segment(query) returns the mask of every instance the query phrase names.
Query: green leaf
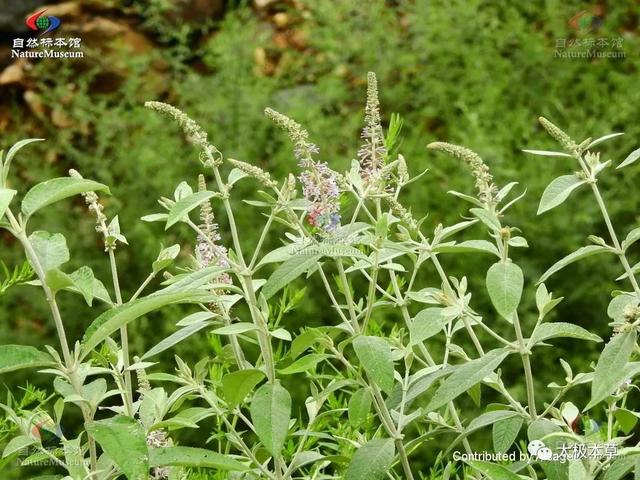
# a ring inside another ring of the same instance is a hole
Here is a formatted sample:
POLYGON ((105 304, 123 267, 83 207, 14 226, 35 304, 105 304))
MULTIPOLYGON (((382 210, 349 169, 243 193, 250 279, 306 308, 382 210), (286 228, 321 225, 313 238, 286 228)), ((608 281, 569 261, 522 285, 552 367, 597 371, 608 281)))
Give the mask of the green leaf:
POLYGON ((222 387, 225 399, 230 406, 234 407, 242 402, 244 399, 265 376, 263 371, 256 369, 244 369, 224 375, 222 379, 222 387))
POLYGON ((170 304, 177 303, 196 303, 207 300, 208 296, 207 292, 201 291, 183 291, 172 293, 154 295, 145 297, 114 308, 105 312, 95 319, 87 329, 83 337, 81 355, 83 358, 96 346, 121 327, 146 314, 170 304))
POLYGON ((322 333, 320 330, 313 328, 309 328, 300 334, 296 336, 291 345, 290 354, 291 358, 294 359, 296 358, 305 351, 313 345, 322 337, 322 333))
POLYGON ((26 193, 22 202, 22 212, 27 217, 44 207, 66 198, 79 194, 94 191, 94 192, 101 191, 110 194, 109 188, 105 185, 88 179, 71 177, 60 177, 43 182, 36 185, 26 193))
POLYGON ((499 220, 496 214, 487 210, 484 208, 471 208, 470 211, 472 213, 483 223, 493 231, 498 231, 502 228, 499 220))
POLYGON ((440 333, 449 320, 443 313, 444 308, 434 307, 432 308, 427 308, 419 312, 414 318, 410 326, 410 341, 411 345, 417 345, 437 334, 440 333))
POLYGON ((83 456, 83 451, 81 441, 81 435, 76 438, 71 440, 62 440, 65 456, 65 461, 71 478, 80 478, 85 479, 88 473, 83 456))
POLYGON ((101 446, 106 454, 111 458, 129 480, 144 480, 148 478, 149 464, 149 457, 146 441, 146 434, 141 424, 132 418, 124 416, 117 416, 106 420, 96 421, 86 426, 87 430, 101 446))
POLYGON ((83 296, 88 306, 91 306, 94 298, 95 279, 94 274, 91 268, 86 266, 84 266, 69 275, 75 287, 83 296))
POLYGON ((11 201, 17 192, 15 190, 7 189, 0 189, 0 219, 3 217, 11 201))
POLYGON ((284 445, 287 436, 291 414, 291 397, 288 391, 279 384, 265 384, 257 390, 251 404, 251 418, 255 428, 256 433, 258 437, 267 450, 275 457, 279 455, 284 445))
POLYGON ((585 412, 608 397, 622 382, 626 380, 627 372, 625 367, 629 361, 636 344, 637 334, 636 330, 629 330, 618 334, 611 338, 605 347, 599 358, 595 368, 591 392, 591 400, 585 408, 585 412))
POLYGON ((258 330, 258 327, 252 323, 246 322, 233 323, 233 324, 218 328, 212 331, 212 333, 220 335, 235 335, 258 330))
POLYGON ((640 159, 640 148, 630 153, 626 159, 616 168, 620 169, 625 167, 635 162, 639 159, 640 159))
POLYGON ((206 201, 213 197, 216 193, 209 191, 199 191, 182 198, 172 206, 169 212, 165 229, 166 231, 175 224, 181 221, 187 217, 189 212, 196 208, 206 201))
POLYGON ((534 345, 552 338, 565 337, 580 339, 590 341, 600 342, 603 340, 600 337, 577 325, 568 323, 558 322, 554 323, 544 323, 539 325, 534 331, 531 337, 531 345, 534 345))
POLYGON ((586 146, 585 151, 590 149, 599 144, 609 139, 619 136, 624 135, 623 131, 617 133, 613 133, 602 136, 592 141, 586 146))
POLYGON ((510 321, 520 302, 524 281, 522 270, 517 265, 510 261, 505 262, 498 262, 491 266, 487 273, 486 280, 486 284, 489 295, 492 302, 497 311, 501 316, 510 321))
POLYGON ((540 156, 552 156, 567 157, 571 158, 571 155, 567 154, 567 153, 551 151, 537 150, 524 149, 523 152, 532 154, 540 156))
POLYGON ((2 458, 5 458, 30 446, 36 443, 35 439, 25 435, 19 435, 19 436, 12 438, 7 444, 3 451, 2 458))
POLYGON ((304 372, 308 370, 312 369, 320 362, 328 357, 328 355, 322 354, 310 354, 296 360, 290 365, 284 368, 279 370, 280 374, 286 375, 304 372))
POLYGON ((311 269, 316 267, 318 261, 322 255, 302 255, 296 256, 282 263, 272 274, 262 288, 262 293, 267 300, 298 277, 311 269))
POLYGON ((354 350, 366 373, 382 390, 388 394, 392 392, 394 381, 394 367, 391 349, 389 344, 385 339, 374 336, 359 336, 353 342, 354 350))
POLYGON ((622 429, 624 434, 627 435, 631 432, 637 423, 640 418, 640 414, 623 408, 615 408, 614 415, 617 421, 622 429))
POLYGON ((48 366, 53 364, 52 358, 46 353, 42 352, 35 348, 30 346, 16 345, 9 344, 5 345, 0 345, 0 374, 25 368, 35 368, 44 366, 48 366))
POLYGON ((1 183, 6 184, 11 163, 13 158, 18 151, 25 146, 31 143, 35 142, 44 141, 44 139, 38 138, 32 138, 28 139, 24 139, 15 143, 9 150, 4 160, 4 165, 3 165, 0 157, 0 164, 2 167, 0 172, 0 176, 3 178, 1 183))
POLYGON ((361 388, 353 393, 348 403, 348 415, 349 421, 353 428, 357 428, 365 422, 372 406, 372 398, 370 392, 365 388, 361 388))
POLYGON ((587 257, 604 253, 611 253, 611 250, 605 247, 597 245, 590 245, 588 246, 582 247, 561 259, 549 268, 540 278, 537 283, 541 283, 560 270, 570 264, 587 257))
POLYGON ((71 277, 57 268, 48 270, 45 276, 45 282, 50 289, 55 293, 63 289, 73 286, 73 281, 71 277))
POLYGON ((618 480, 629 477, 625 477, 625 475, 634 469, 634 466, 638 467, 639 457, 637 453, 632 455, 622 456, 615 459, 606 471, 602 480, 618 480))
POLYGON ((537 213, 539 215, 563 203, 573 191, 582 185, 587 183, 586 180, 582 180, 574 174, 569 175, 564 175, 556 178, 547 186, 543 193, 537 213))
POLYGON ((374 439, 369 441, 358 449, 354 455, 348 468, 345 475, 345 480, 379 480, 384 479, 392 464, 395 456, 395 447, 393 439, 374 439))
POLYGON ((202 322, 194 323, 175 332, 161 341, 145 353, 140 360, 144 360, 160 353, 168 349, 185 339, 201 330, 213 322, 204 321, 202 322))
POLYGON ((614 320, 619 321, 623 321, 624 317, 624 313, 628 306, 631 305, 635 306, 638 305, 638 299, 635 294, 629 293, 622 293, 622 294, 615 296, 610 302, 607 309, 607 315, 614 320))
POLYGON ((521 480, 519 476, 501 465, 495 464, 488 462, 477 460, 471 460, 466 462, 473 468, 484 475, 491 480, 521 480))
POLYGON ((625 250, 634 243, 640 240, 640 227, 638 227, 629 232, 625 239, 622 243, 622 249, 625 250))
POLYGON ((70 257, 65 238, 62 234, 58 233, 52 235, 45 231, 37 231, 28 236, 37 257, 45 273, 52 269, 56 268, 67 262, 70 257))
POLYGON ((433 411, 443 406, 482 380, 496 369, 510 353, 504 349, 496 349, 487 352, 484 356, 455 367, 452 374, 443 381, 434 394, 426 408, 426 411, 433 411))
POLYGON ((460 243, 452 244, 444 244, 437 246, 433 249, 433 252, 438 253, 490 253, 499 257, 500 255, 495 245, 485 240, 468 240, 460 243))
POLYGON ((176 244, 164 249, 159 253, 157 258, 152 265, 152 269, 154 273, 158 273, 166 268, 171 265, 180 252, 180 244, 176 244))
POLYGON ((149 449, 149 463, 150 467, 176 466, 202 468, 212 468, 220 470, 233 471, 243 471, 248 469, 244 465, 230 457, 213 451, 199 448, 178 446, 155 448, 149 449))
POLYGON ((507 418, 500 420, 493 424, 492 433, 494 451, 498 453, 506 453, 509 449, 516 439, 524 421, 522 417, 518 416, 507 418))

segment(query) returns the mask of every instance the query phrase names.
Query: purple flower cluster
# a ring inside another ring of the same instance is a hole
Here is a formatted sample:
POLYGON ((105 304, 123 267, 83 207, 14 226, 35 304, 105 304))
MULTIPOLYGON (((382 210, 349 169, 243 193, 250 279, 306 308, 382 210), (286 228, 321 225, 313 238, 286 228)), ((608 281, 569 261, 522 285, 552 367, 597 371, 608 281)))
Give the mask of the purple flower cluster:
POLYGON ((326 233, 333 233, 340 225, 341 220, 339 200, 340 192, 338 186, 335 172, 331 170, 326 162, 316 162, 311 158, 310 153, 318 153, 319 149, 313 144, 307 144, 302 148, 296 147, 295 152, 299 162, 299 166, 306 169, 300 174, 299 178, 303 185, 303 195, 311 204, 308 208, 307 220, 310 225, 321 230, 326 233))

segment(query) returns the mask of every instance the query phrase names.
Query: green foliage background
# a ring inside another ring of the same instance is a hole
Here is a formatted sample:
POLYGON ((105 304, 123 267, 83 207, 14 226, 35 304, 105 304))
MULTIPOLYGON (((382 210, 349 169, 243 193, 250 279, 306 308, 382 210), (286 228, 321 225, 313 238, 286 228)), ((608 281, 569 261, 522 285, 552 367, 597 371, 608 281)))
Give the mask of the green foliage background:
MULTIPOLYGON (((164 233, 160 225, 138 222, 140 216, 157 211, 155 201, 161 195, 169 196, 180 179, 196 177, 198 156, 172 123, 143 108, 143 101, 156 98, 177 105, 202 124, 224 155, 262 166, 279 179, 296 168, 290 145, 261 113, 266 106, 273 106, 306 126, 325 159, 336 169, 345 169, 356 152, 362 120, 367 71, 377 72, 385 121, 395 111, 404 118, 402 151, 413 174, 430 169, 402 200, 419 216, 428 215, 422 230, 458 221, 468 206, 445 191, 470 189, 473 181, 460 163, 426 150, 424 145, 437 139, 465 145, 481 154, 501 185, 515 179, 528 194, 509 216, 509 222, 522 229, 531 247, 517 259, 529 280, 525 308, 533 312, 533 284, 552 262, 586 243, 587 232, 605 236, 605 228, 585 192, 574 195, 566 207, 536 218, 537 202, 548 181, 575 168, 563 159, 526 156, 521 148, 555 148, 536 122, 539 115, 545 116, 579 139, 624 130, 626 135, 604 145, 604 152, 618 164, 640 141, 638 70, 640 66, 637 3, 631 0, 608 2, 603 25, 595 32, 574 32, 567 23, 574 14, 593 6, 581 1, 538 0, 525 2, 467 0, 448 1, 302 0, 296 5, 276 1, 266 12, 242 1, 229 3, 222 18, 195 24, 177 22, 166 15, 172 2, 148 0, 134 3, 98 2, 130 20, 153 42, 154 48, 141 55, 117 38, 107 46, 89 47, 81 69, 67 61, 40 61, 31 73, 44 106, 62 111, 71 122, 65 129, 54 126, 48 116, 34 114, 26 108, 21 90, 8 88, 1 97, 11 112, 11 122, 2 136, 3 149, 23 137, 40 136, 48 140, 20 152, 12 185, 19 190, 75 167, 85 176, 110 185, 114 196, 105 200, 109 215, 117 214, 131 246, 117 252, 123 287, 130 296, 145 277, 161 242, 190 244, 187 230, 164 233), (554 57, 557 39, 584 38, 623 38, 624 59, 571 59, 554 57), (275 12, 286 13, 290 25, 279 31, 270 19, 275 12), (116 88, 101 89, 114 68, 121 76, 116 88), (279 44, 278 35, 300 40, 279 44)), ((566 298, 555 315, 602 335, 607 332, 605 309, 619 269, 615 261, 597 257, 566 269, 549 283, 549 289, 566 298)), ((16 287, 0 300, 0 337, 5 343, 54 344, 54 330, 43 303, 26 287, 16 287)), ((68 202, 53 207, 37 227, 67 234, 74 267, 87 263, 104 280, 108 279, 108 267, 81 199, 71 207, 68 202)), ((615 223, 627 230, 639 220, 638 170, 608 175, 603 186, 615 223)), ((560 356, 585 369, 599 346, 567 341, 537 361, 536 381, 542 392, 560 356)), ((139 353, 173 330, 176 317, 169 311, 131 327, 132 350, 139 353)), ((290 329, 335 321, 312 294, 286 320, 290 329)), ((481 292, 489 259, 470 260, 466 256, 463 264, 453 257, 443 259, 452 273, 469 276, 472 291, 481 292)), ((61 298, 71 337, 77 339, 94 315, 75 298, 61 298)), ((188 362, 214 352, 204 335, 176 349, 188 362)), ((0 258, 11 266, 22 262, 17 244, 3 233, 0 258)), ((239 216, 239 227, 247 244, 252 244, 259 232, 254 216, 239 216)), ((489 322, 495 315, 480 292, 473 301, 489 322)), ((223 240, 228 240, 224 216, 218 211, 223 240)), ((8 387, 24 379, 6 376, 3 380, 8 387)), ((535 321, 534 315, 524 316, 525 329, 535 321)), ((434 272, 425 272, 425 281, 437 282, 434 272)))

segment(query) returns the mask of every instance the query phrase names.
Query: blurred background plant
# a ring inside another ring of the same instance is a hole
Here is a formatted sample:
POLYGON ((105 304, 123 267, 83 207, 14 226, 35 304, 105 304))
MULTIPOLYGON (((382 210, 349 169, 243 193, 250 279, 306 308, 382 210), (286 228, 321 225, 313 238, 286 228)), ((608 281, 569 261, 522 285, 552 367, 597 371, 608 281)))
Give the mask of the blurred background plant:
MULTIPOLYGON (((145 276, 158 251, 157 226, 136 220, 156 210, 155 197, 170 194, 177 179, 191 176, 193 149, 175 135, 174 127, 142 107, 145 100, 162 100, 177 105, 203 124, 224 155, 261 166, 277 178, 295 167, 296 159, 262 111, 270 105, 309 127, 324 159, 336 170, 345 170, 357 151, 367 70, 378 74, 385 125, 394 111, 404 119, 400 149, 413 175, 427 168, 429 174, 410 186, 403 202, 430 226, 457 222, 467 205, 446 194, 447 190, 468 190, 472 181, 456 161, 426 151, 425 145, 437 138, 468 146, 483 155, 500 185, 516 179, 528 193, 510 214, 529 239, 529 249, 518 260, 528 278, 536 278, 555 261, 585 243, 585 230, 606 236, 591 201, 571 213, 552 211, 540 222, 535 215, 540 196, 549 179, 567 170, 563 159, 525 156, 522 147, 552 148, 553 141, 542 134, 536 117, 544 115, 571 132, 599 135, 624 130, 626 135, 604 145, 604 151, 618 162, 640 143, 638 71, 640 65, 637 2, 630 0, 589 4, 581 1, 381 0, 244 0, 91 0, 47 4, 48 12, 63 21, 55 35, 82 38, 83 59, 11 60, 11 39, 27 34, 24 17, 44 4, 34 1, 2 2, 0 56, 0 122, 3 149, 24 137, 41 137, 47 140, 25 150, 16 160, 14 187, 20 190, 41 180, 65 175, 70 167, 112 187, 113 197, 104 198, 107 211, 117 215, 132 249, 122 248, 119 260, 125 294, 130 296, 145 276), (559 58, 556 53, 589 50, 622 53, 618 58, 559 58), (577 15, 599 21, 570 22, 577 15)), ((620 274, 614 258, 607 264, 600 259, 571 266, 548 283, 550 289, 565 297, 555 315, 603 335, 606 331, 607 292, 616 287, 607 280, 620 274)), ((27 287, 0 289, 0 337, 5 343, 51 344, 54 330, 42 300, 33 300, 27 287)), ((55 206, 39 226, 54 231, 77 232, 68 238, 73 265, 87 264, 104 280, 109 275, 93 225, 79 198, 70 213, 65 205, 55 206)), ((633 169, 604 182, 612 214, 620 226, 638 223, 637 170, 633 169)), ((131 326, 131 350, 138 353, 172 331, 171 309, 131 326)), ((306 297, 286 320, 290 329, 334 322, 329 311, 319 309, 312 295, 306 297)), ((446 258, 451 274, 468 274, 470 284, 482 286, 490 260, 446 258)), ((215 338, 195 337, 174 352, 191 361, 216 352, 215 338)), ((62 298, 71 338, 76 338, 91 320, 86 311, 62 298)), ((20 249, 5 232, 0 257, 12 273, 23 265, 20 249)), ((549 351, 549 368, 560 358, 588 358, 582 343, 580 352, 569 349, 578 343, 569 342, 549 351)), ((240 232, 249 243, 260 233, 251 218, 238 218, 240 232)), ((188 230, 169 232, 169 243, 188 240, 188 230)), ((9 390, 23 380, 18 374, 2 378, 9 390)), ((483 313, 491 312, 487 298, 476 298, 476 304, 483 313)), ((224 242, 228 234, 222 212, 216 212, 224 242)), ((547 383, 544 371, 535 377, 541 387, 547 383)), ((525 298, 525 309, 535 310, 533 298, 525 298)), ((249 199, 256 195, 243 184, 249 199)))

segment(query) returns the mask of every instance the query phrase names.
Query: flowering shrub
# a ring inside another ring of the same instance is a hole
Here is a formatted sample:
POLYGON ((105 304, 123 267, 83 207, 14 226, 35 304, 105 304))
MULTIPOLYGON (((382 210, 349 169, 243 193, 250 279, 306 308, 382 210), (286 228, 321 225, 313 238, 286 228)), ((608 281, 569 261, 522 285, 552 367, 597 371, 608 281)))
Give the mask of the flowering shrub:
MULTIPOLYGON (((163 248, 133 297, 122 299, 115 251, 128 243, 115 216, 110 220, 99 199, 110 189, 75 172, 34 186, 15 207, 17 192, 9 188, 10 165, 18 150, 39 139, 19 141, 2 158, 0 178, 0 224, 22 244, 29 264, 8 273, 0 293, 20 282, 43 290, 61 345, 43 350, 21 345, 0 345, 0 373, 33 367, 53 378, 50 399, 27 392, 2 404, 11 437, 3 451, 4 466, 18 459, 23 466, 46 464, 57 473, 46 478, 85 479, 179 479, 184 478, 281 479, 487 478, 496 480, 622 478, 640 465, 640 450, 632 434, 640 414, 635 412, 640 291, 627 251, 640 237, 640 227, 630 231, 621 242, 596 181, 612 161, 601 162, 593 147, 617 134, 579 143, 543 117, 541 123, 563 151, 526 150, 532 155, 564 157, 579 171, 554 179, 540 198, 539 215, 564 203, 575 189, 590 188, 608 229, 609 239, 589 236, 591 243, 555 263, 539 278, 526 282, 535 292, 537 317, 518 310, 526 281, 516 261, 528 242, 507 220, 507 210, 525 194, 514 196, 515 182, 499 187, 481 157, 466 148, 438 141, 427 146, 461 160, 475 179, 475 194, 449 193, 471 204, 468 218, 452 226, 435 225, 432 231, 401 202, 402 189, 422 176, 410 177, 404 157, 399 153, 401 120, 394 115, 385 136, 381 123, 375 75, 369 74, 363 142, 349 170, 343 174, 333 171, 300 124, 269 108, 265 114, 291 138, 300 171, 279 182, 257 166, 224 157, 200 126, 176 108, 160 102, 147 102, 149 108, 173 118, 199 151, 201 167, 195 190, 185 181, 159 203, 163 211, 142 217, 146 222, 160 222, 168 229, 182 223, 193 231, 192 256, 185 260, 181 244, 163 248), (573 323, 550 321, 549 314, 562 299, 549 293, 543 281, 572 263, 599 253, 618 256, 629 291, 615 291, 608 309, 612 333, 591 371, 574 372, 569 362, 559 358, 558 380, 549 385, 551 402, 542 402, 534 383, 536 355, 562 336, 581 342, 603 342, 600 337, 573 323), (28 230, 29 220, 50 204, 78 194, 83 195, 111 267, 112 278, 103 282, 86 266, 71 272, 64 267, 70 257, 63 234, 28 230), (144 352, 129 351, 127 324, 170 304, 187 304, 188 312, 176 322, 176 332, 144 352), (446 274, 446 260, 448 255, 484 254, 496 258, 486 275, 486 289, 496 313, 483 318, 474 309, 467 279, 446 274), (303 300, 305 292, 289 285, 301 277, 318 277, 334 321, 326 326, 287 331, 281 320, 303 300), (178 343, 209 331, 221 348, 192 366, 176 356, 175 371, 164 372, 153 359, 178 343), (76 294, 100 312, 78 340, 67 338, 58 295, 76 294), (252 250, 244 249, 234 216, 253 210, 264 226, 252 250), (418 471, 411 459, 441 435, 449 444, 431 463, 433 471, 418 471), (210 440, 204 445, 183 445, 178 430, 215 424, 210 440), (513 392, 517 379, 502 377, 501 364, 518 362, 527 389, 523 399, 513 392), (238 182, 257 182, 257 198, 232 203, 233 186, 238 182), (230 230, 220 235, 211 203, 220 206, 230 230), (469 437, 484 430, 491 431, 492 445, 473 445, 469 437), (480 225, 487 238, 461 240, 466 229, 480 225), (472 416, 462 406, 467 393, 483 412, 472 416), (432 267, 438 277, 423 284, 421 271, 432 267), (270 237, 280 238, 281 246, 265 252, 270 237), (481 391, 490 391, 497 400, 483 405, 481 391), (70 428, 75 413, 82 415, 82 428, 70 428), (395 325, 388 321, 390 311, 401 320, 395 325)), ((640 158, 638 149, 617 167, 626 167, 640 158)))

